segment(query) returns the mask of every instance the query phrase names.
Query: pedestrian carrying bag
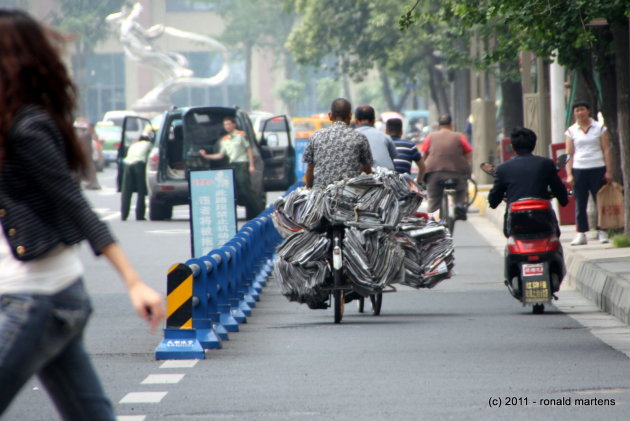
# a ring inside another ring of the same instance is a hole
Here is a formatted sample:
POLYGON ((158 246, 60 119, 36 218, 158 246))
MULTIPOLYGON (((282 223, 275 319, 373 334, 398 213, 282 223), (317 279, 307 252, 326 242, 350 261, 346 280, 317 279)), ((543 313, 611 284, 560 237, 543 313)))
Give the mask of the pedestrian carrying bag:
POLYGON ((617 183, 614 182, 605 184, 598 192, 597 197, 598 226, 603 229, 612 229, 624 227, 623 187, 617 183))

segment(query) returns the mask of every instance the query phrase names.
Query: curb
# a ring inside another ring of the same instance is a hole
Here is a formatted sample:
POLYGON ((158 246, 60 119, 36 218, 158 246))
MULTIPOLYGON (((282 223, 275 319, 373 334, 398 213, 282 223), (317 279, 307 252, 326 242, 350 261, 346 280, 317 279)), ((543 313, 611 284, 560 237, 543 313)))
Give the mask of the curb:
MULTIPOLYGON (((610 245, 582 246, 578 249, 571 247, 568 243, 574 230, 574 226, 561 226, 563 247, 567 272, 564 283, 573 287, 585 297, 603 311, 616 317, 626 324, 630 326, 630 249, 614 249, 610 245)), ((480 214, 493 223, 498 229, 502 231, 505 205, 501 204, 497 209, 492 209, 486 206, 480 214)), ((487 192, 480 191, 478 195, 487 198, 487 192)))

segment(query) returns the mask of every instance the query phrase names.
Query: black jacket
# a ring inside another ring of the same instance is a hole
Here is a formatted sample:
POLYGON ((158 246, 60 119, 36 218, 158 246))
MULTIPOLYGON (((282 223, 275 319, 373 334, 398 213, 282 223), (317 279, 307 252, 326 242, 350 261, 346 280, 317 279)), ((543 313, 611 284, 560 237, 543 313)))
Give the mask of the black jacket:
POLYGON ((496 208, 506 195, 508 204, 523 198, 534 197, 545 199, 549 197, 547 187, 550 187, 553 194, 564 207, 568 202, 568 193, 557 173, 554 162, 550 159, 530 154, 516 156, 499 165, 496 169, 493 186, 488 195, 488 201, 491 208, 496 208))
POLYGON ((74 245, 87 238, 96 255, 104 247, 115 241, 108 228, 90 208, 69 168, 62 136, 52 118, 40 108, 30 106, 25 108, 18 114, 6 140, 6 154, 0 170, 0 219, 5 236, 15 257, 23 261, 36 259, 60 244, 74 245))

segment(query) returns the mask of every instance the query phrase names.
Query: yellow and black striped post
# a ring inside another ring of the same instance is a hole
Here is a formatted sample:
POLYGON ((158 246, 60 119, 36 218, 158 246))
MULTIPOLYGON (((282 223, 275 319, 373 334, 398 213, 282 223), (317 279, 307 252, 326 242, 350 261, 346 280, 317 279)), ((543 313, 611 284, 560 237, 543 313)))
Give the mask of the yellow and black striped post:
POLYGON ((190 329, 193 327, 192 318, 192 313, 193 307, 192 303, 193 291, 193 273, 189 266, 180 263, 174 265, 168 270, 167 281, 167 314, 166 327, 177 329, 190 329))
POLYGON ((157 360, 178 359, 205 359, 205 354, 201 344, 197 338, 197 333, 193 326, 192 312, 193 308, 193 270, 185 264, 175 264, 168 270, 167 281, 167 317, 163 340, 156 349, 155 355, 157 360))

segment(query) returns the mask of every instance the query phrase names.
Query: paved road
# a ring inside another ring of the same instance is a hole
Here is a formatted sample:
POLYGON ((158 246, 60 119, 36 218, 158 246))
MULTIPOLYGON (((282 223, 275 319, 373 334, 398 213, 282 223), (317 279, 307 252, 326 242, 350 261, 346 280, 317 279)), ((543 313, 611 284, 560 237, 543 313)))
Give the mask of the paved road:
MULTIPOLYGON (((225 343, 222 350, 209 351, 205 360, 186 362, 156 362, 153 352, 162 335, 151 335, 131 311, 122 286, 102 260, 96 260, 84 249, 88 286, 94 298, 96 311, 85 338, 109 395, 115 403, 121 420, 421 420, 524 420, 545 418, 564 420, 627 420, 630 413, 630 360, 590 332, 593 325, 621 335, 630 334, 629 330, 597 311, 572 291, 560 292, 564 312, 552 307, 544 316, 533 316, 510 297, 501 283, 501 258, 497 248, 501 241, 497 230, 472 217, 469 222, 459 224, 456 231, 456 276, 431 290, 401 289, 385 296, 381 317, 357 313, 354 305, 348 305, 342 325, 333 325, 332 310, 311 310, 286 300, 272 281, 246 324, 225 343)), ((165 269, 172 263, 185 260, 189 254, 188 222, 184 210, 176 210, 174 222, 120 222, 116 213, 118 198, 112 191, 88 192, 93 203, 107 219, 147 281, 160 290, 165 290, 165 269)), ((28 385, 3 420, 56 420, 51 404, 35 379, 28 385)))

